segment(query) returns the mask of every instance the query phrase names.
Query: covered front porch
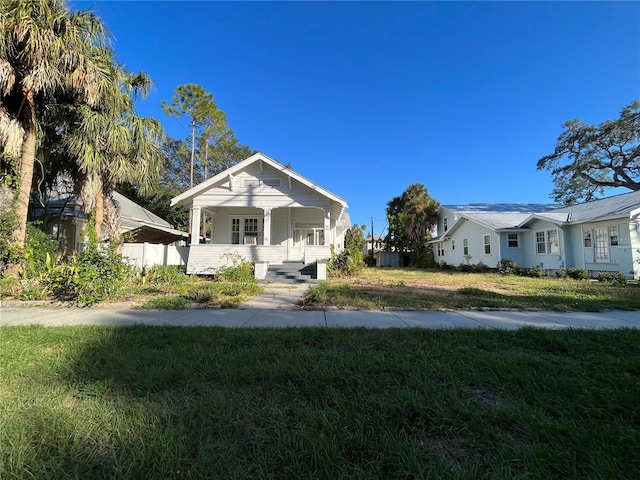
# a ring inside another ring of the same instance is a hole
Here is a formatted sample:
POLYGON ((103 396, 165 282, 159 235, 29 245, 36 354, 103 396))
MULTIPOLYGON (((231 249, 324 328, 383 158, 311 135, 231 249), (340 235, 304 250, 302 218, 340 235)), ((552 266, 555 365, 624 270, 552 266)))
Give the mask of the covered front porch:
POLYGON ((232 257, 240 257, 256 264, 256 276, 270 265, 281 264, 288 262, 302 262, 306 264, 330 258, 331 252, 331 243, 341 234, 338 222, 331 220, 331 210, 317 207, 286 207, 268 208, 246 207, 195 207, 192 212, 191 241, 187 270, 189 274, 214 274, 216 270, 230 263, 232 257))

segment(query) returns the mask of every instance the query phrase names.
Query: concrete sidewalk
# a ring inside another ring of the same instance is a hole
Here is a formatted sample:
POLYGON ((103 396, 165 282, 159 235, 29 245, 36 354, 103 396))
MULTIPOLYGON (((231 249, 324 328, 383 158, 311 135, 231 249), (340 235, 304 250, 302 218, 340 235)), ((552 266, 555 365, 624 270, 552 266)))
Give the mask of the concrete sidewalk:
POLYGON ((261 327, 279 328, 294 327, 435 328, 488 328, 513 330, 523 327, 533 327, 551 329, 576 328, 602 329, 613 328, 640 328, 640 311, 573 312, 567 313, 532 311, 461 310, 457 311, 358 311, 336 310, 323 311, 293 310, 282 310, 271 308, 209 309, 165 310, 141 310, 98 308, 50 307, 23 307, 1 306, 0 311, 0 326, 27 325, 61 326, 68 325, 149 325, 180 326, 261 327))

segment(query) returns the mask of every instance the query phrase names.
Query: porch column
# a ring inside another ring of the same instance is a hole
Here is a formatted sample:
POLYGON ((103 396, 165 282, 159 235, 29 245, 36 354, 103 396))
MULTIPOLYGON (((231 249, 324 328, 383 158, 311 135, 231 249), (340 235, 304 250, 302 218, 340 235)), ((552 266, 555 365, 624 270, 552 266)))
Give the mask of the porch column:
POLYGON ((329 245, 331 244, 331 240, 329 237, 331 232, 330 221, 330 209, 325 209, 324 212, 324 246, 329 245))
POLYGON ((263 208, 264 213, 263 238, 263 245, 270 245, 271 223, 271 214, 272 208, 263 208))
POLYGON ((192 207, 191 224, 191 245, 199 243, 200 230, 201 214, 201 207, 192 207))

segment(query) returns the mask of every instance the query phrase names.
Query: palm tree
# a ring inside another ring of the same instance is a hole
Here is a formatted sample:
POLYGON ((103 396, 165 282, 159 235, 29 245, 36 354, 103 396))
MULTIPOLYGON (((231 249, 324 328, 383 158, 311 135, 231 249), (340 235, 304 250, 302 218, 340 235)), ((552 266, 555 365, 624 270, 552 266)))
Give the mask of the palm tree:
POLYGON ((105 28, 95 15, 86 11, 71 13, 63 0, 3 0, 0 5, 0 143, 5 153, 17 159, 17 168, 20 178, 15 211, 18 217, 18 226, 14 232, 15 243, 23 246, 25 239, 27 215, 35 161, 39 123, 36 104, 61 96, 73 98, 75 102, 94 108, 100 107, 105 99, 103 92, 113 81, 111 69, 106 71, 91 52, 106 48, 105 28))
POLYGON ((134 104, 137 97, 146 95, 152 82, 145 73, 131 74, 113 60, 108 52, 100 52, 108 57, 104 59, 105 68, 110 67, 114 69, 114 76, 117 80, 105 95, 106 99, 104 106, 96 108, 85 105, 71 107, 71 114, 66 116, 66 130, 63 136, 63 142, 67 148, 69 156, 77 168, 75 176, 80 197, 86 212, 95 211, 95 231, 100 236, 105 212, 109 213, 107 221, 109 240, 119 235, 119 221, 112 216, 117 212, 111 203, 111 195, 117 184, 125 182, 139 186, 142 193, 156 183, 164 158, 160 144, 163 134, 162 125, 154 119, 136 116, 134 104))

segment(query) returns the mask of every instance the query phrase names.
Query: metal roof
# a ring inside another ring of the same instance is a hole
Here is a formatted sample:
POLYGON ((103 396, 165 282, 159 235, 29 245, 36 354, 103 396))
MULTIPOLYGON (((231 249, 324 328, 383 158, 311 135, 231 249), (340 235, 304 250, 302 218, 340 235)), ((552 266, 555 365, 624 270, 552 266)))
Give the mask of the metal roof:
POLYGON ((444 205, 442 206, 454 212, 459 213, 477 212, 478 213, 524 213, 528 214, 548 211, 553 210, 559 206, 555 204, 519 203, 473 203, 465 205, 444 205))
POLYGON ((567 213, 567 222, 578 223, 594 220, 607 217, 616 217, 627 216, 634 210, 640 209, 640 191, 636 191, 628 193, 621 194, 581 204, 572 205, 559 208, 553 210, 554 213, 567 213))
POLYGON ((119 193, 115 191, 113 193, 113 198, 118 205, 123 228, 134 228, 141 225, 157 225, 169 228, 173 227, 169 222, 156 215, 119 193))

